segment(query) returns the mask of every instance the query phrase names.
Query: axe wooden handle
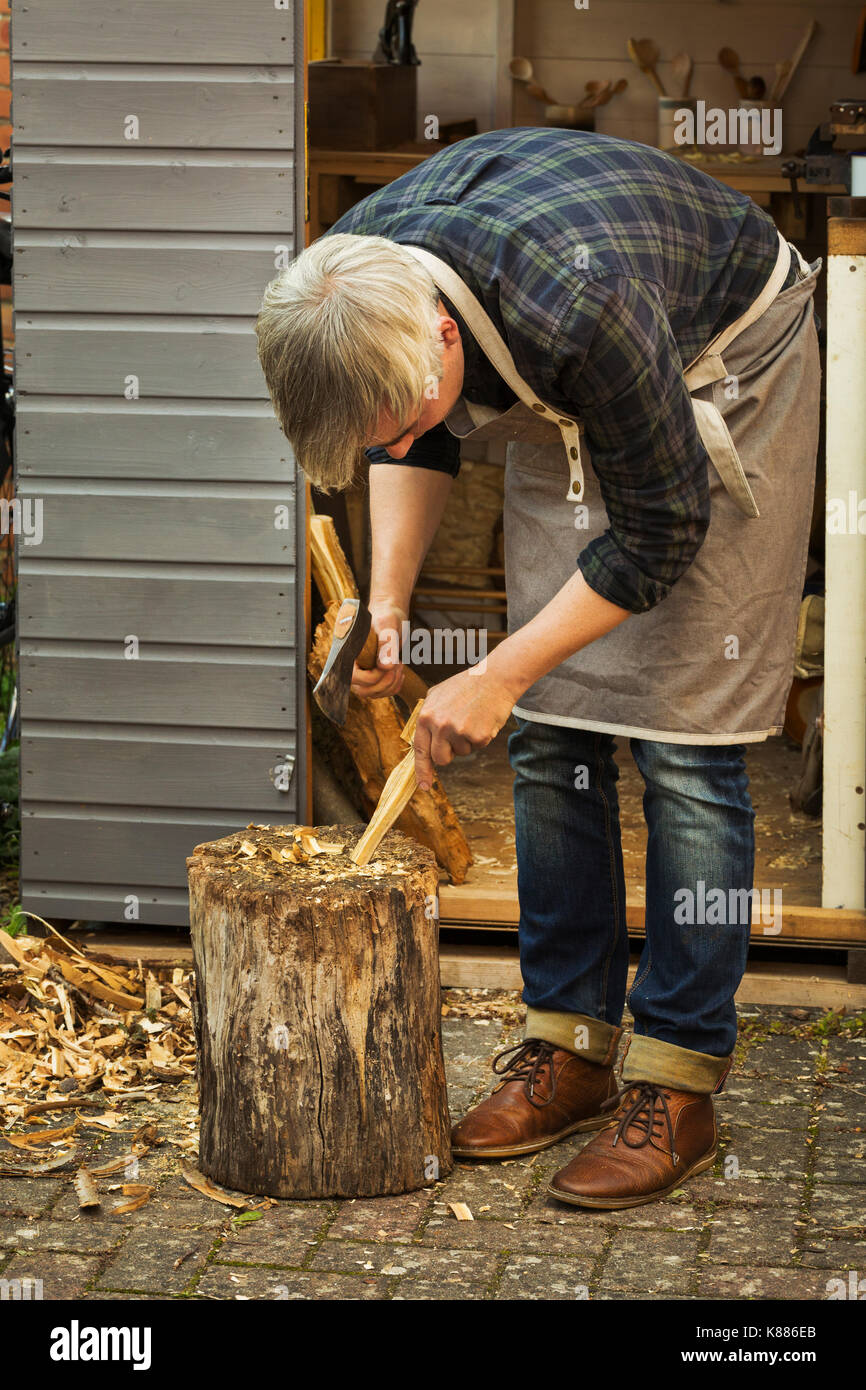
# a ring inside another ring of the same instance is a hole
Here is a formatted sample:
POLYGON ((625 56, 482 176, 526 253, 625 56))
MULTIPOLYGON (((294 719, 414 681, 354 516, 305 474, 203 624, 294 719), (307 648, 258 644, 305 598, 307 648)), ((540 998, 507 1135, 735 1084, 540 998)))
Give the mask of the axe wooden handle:
POLYGON ((377 662, 378 648, 378 637, 372 627, 361 651, 356 658, 356 664, 361 668, 366 670, 375 668, 377 662))

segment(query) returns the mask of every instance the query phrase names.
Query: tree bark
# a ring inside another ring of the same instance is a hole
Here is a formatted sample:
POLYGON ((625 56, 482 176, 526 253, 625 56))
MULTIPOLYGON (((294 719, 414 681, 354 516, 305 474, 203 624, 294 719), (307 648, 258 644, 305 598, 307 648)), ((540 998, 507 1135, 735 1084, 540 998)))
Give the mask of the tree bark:
POLYGON ((312 832, 321 843, 343 843, 343 853, 316 853, 304 863, 292 862, 298 826, 253 827, 197 848, 189 859, 190 917, 196 976, 195 1016, 201 1115, 200 1169, 213 1179, 233 1189, 285 1198, 353 1197, 412 1191, 451 1171, 450 1130, 441 1042, 436 868, 432 853, 393 829, 384 839, 372 863, 359 868, 348 857, 362 830, 361 826, 319 827, 312 832))

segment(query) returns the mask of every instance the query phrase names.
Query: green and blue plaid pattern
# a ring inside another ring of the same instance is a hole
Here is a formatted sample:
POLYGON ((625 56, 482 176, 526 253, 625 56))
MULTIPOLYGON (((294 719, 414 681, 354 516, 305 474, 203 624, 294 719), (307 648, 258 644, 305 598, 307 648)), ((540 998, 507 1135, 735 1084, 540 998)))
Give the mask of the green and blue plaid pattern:
MULTIPOLYGON (((527 127, 495 131, 451 146, 355 205, 330 231, 374 235, 423 247, 450 264, 483 306, 509 347, 519 373, 545 403, 581 420, 609 516, 610 527, 576 557, 589 586, 622 608, 639 614, 661 601, 697 555, 709 523, 708 465, 682 372, 716 334, 742 314, 767 282, 776 261, 778 239, 772 220, 755 203, 678 159, 647 146, 590 133, 527 127)), ((463 393, 472 401, 505 408, 515 400, 444 295, 461 331, 466 363, 463 393)), ((416 440, 403 463, 457 473, 459 446, 442 424, 416 440)), ((369 449, 371 462, 392 462, 383 449, 369 449)))

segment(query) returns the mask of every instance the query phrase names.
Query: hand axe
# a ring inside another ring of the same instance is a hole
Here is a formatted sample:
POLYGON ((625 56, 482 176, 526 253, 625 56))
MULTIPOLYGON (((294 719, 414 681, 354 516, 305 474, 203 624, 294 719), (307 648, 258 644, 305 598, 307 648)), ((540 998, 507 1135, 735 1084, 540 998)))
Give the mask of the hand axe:
POLYGON ((356 661, 363 669, 372 669, 376 664, 378 641, 376 633, 371 630, 371 616, 367 607, 358 598, 345 598, 341 603, 334 626, 332 644, 322 673, 313 691, 314 697, 325 715, 336 724, 343 726, 346 720, 353 667, 356 661))

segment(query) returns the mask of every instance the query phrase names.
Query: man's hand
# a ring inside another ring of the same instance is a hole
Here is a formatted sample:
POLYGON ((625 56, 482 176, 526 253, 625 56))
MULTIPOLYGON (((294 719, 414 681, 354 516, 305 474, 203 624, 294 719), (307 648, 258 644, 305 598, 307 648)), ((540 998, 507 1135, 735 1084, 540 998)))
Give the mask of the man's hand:
POLYGON ((419 715, 414 742, 417 781, 420 789, 428 790, 432 784, 435 766, 449 765, 455 755, 466 755, 489 744, 507 721, 518 695, 498 675, 475 666, 431 688, 419 715))
POLYGON ((377 633, 379 644, 376 668, 365 670, 354 663, 351 689, 354 694, 362 698, 375 698, 397 694, 402 686, 404 669, 399 659, 402 633, 402 623, 409 618, 404 610, 391 601, 370 604, 372 628, 377 633))

